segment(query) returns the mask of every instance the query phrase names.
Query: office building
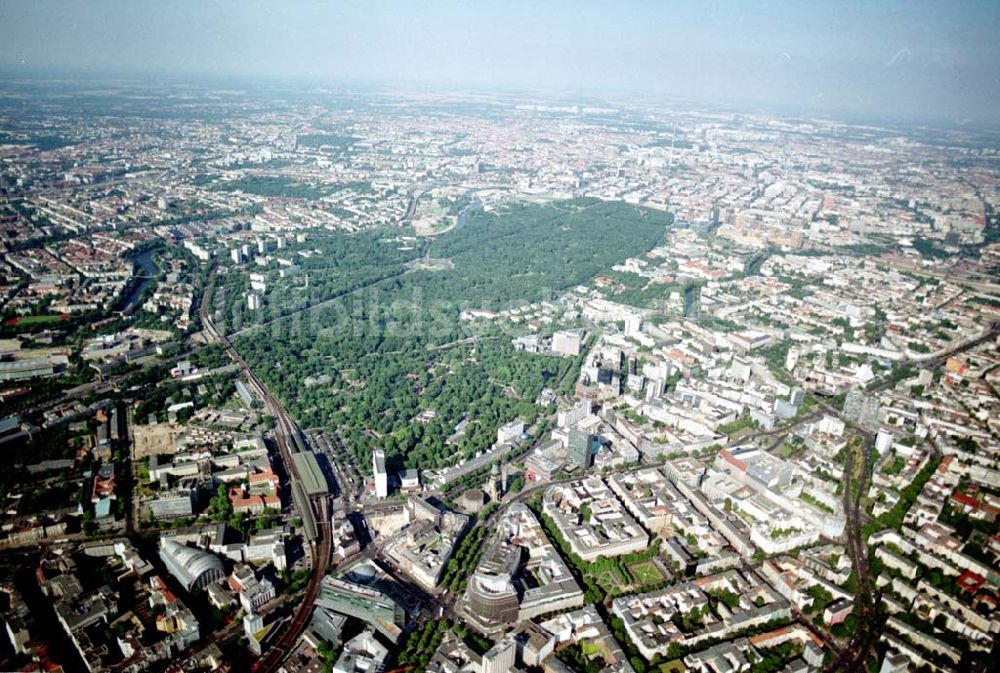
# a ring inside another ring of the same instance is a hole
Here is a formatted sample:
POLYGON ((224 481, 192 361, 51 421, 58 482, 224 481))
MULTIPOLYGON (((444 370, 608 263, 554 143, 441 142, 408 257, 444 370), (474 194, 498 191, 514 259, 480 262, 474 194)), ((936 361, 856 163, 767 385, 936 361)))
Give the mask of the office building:
POLYGON ((514 641, 508 638, 504 638, 496 643, 492 648, 483 655, 482 664, 482 673, 508 673, 513 670, 515 663, 516 646, 514 641))
POLYGON ((366 630, 345 643, 344 649, 332 667, 332 673, 372 673, 384 670, 383 663, 388 658, 389 650, 376 637, 372 631, 366 630))
POLYGON ((244 615, 243 622, 244 628, 244 632, 249 648, 255 655, 260 656, 262 652, 261 642, 264 630, 264 624, 262 616, 251 611, 244 615))
POLYGON ((316 600, 318 606, 364 621, 394 642, 398 639, 405 622, 405 610, 388 596, 377 590, 352 582, 327 576, 322 581, 319 594, 316 600))
POLYGON ((169 491, 160 492, 149 504, 153 517, 157 519, 162 519, 191 516, 194 512, 196 491, 191 488, 179 487, 169 491))
POLYGON ((376 448, 373 452, 373 469, 375 489, 375 495, 379 498, 384 498, 388 496, 388 477, 385 464, 385 455, 383 450, 376 448))
POLYGON ((552 351, 558 355, 571 356, 576 356, 580 354, 582 343, 582 335, 580 331, 560 331, 553 334, 552 351))
POLYGON ((594 436, 576 428, 571 428, 568 433, 568 441, 566 457, 568 463, 572 466, 588 469, 593 463, 594 447, 594 436))
POLYGON ((844 415, 865 429, 876 430, 879 422, 880 404, 877 397, 867 394, 858 388, 852 388, 846 395, 843 408, 844 415))

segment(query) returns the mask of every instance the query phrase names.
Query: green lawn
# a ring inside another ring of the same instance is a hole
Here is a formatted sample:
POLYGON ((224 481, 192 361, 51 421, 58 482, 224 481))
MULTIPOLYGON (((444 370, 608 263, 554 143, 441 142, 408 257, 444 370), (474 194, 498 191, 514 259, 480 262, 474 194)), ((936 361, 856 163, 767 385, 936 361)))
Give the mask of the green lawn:
POLYGON ((628 567, 629 572, 632 576, 635 586, 639 588, 646 586, 659 584, 665 579, 660 571, 652 561, 639 562, 628 567))
POLYGON ((596 582, 603 588, 610 593, 619 593, 628 583, 628 581, 617 568, 609 568, 593 575, 596 582))
POLYGON ((731 438, 738 433, 746 434, 746 431, 753 430, 755 426, 754 422, 748 415, 737 419, 730 423, 716 427, 718 432, 727 435, 731 438))
POLYGON ((62 315, 56 314, 49 315, 42 315, 22 316, 17 319, 15 324, 20 325, 35 325, 55 323, 59 322, 65 319, 62 315))

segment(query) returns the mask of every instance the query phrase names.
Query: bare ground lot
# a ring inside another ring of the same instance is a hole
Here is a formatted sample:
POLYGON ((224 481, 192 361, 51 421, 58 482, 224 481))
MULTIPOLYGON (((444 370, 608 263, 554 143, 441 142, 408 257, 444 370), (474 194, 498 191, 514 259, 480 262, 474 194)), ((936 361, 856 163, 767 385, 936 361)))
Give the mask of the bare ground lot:
POLYGON ((167 424, 133 426, 134 437, 133 460, 137 461, 155 454, 172 454, 176 452, 175 441, 183 430, 182 426, 167 423, 167 424))

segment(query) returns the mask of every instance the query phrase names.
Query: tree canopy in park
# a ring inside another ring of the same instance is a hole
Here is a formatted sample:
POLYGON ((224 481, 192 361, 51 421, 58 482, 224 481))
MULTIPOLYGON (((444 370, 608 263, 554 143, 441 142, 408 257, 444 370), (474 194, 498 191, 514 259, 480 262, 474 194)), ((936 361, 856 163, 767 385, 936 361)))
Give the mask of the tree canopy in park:
POLYGON ((671 215, 620 203, 580 200, 547 205, 514 204, 494 212, 473 212, 463 225, 423 246, 422 254, 452 262, 450 268, 400 272, 406 256, 371 233, 344 235, 302 265, 323 289, 308 305, 319 304, 239 337, 236 347, 306 427, 336 427, 358 460, 364 460, 373 446, 384 448, 391 467, 441 467, 489 447, 499 426, 518 416, 529 420, 536 415, 535 399, 544 387, 571 387, 576 360, 515 352, 501 325, 475 325, 458 319, 463 308, 499 309, 538 300, 587 281, 628 257, 642 254, 661 242, 671 215), (465 433, 450 445, 445 442, 462 420, 469 420, 465 433))

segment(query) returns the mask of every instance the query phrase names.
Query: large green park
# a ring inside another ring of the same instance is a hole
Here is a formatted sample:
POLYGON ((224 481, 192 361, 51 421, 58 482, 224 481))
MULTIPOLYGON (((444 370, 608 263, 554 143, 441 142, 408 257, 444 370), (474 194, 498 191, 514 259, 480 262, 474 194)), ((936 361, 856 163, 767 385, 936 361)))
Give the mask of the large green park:
POLYGON ((308 257, 302 265, 309 278, 309 290, 270 290, 285 303, 274 320, 238 336, 236 346, 272 390, 305 427, 335 428, 360 460, 376 445, 385 449, 391 467, 439 468, 490 446, 498 426, 518 416, 530 421, 540 412, 534 401, 543 388, 570 389, 579 360, 514 352, 510 331, 497 321, 462 321, 463 309, 499 310, 556 296, 563 290, 587 282, 628 257, 641 255, 662 242, 671 215, 618 202, 575 200, 546 205, 512 204, 490 212, 475 211, 457 228, 437 238, 402 244, 394 232, 330 235, 309 244, 321 253, 308 257), (406 264, 422 257, 451 262, 423 269, 406 264), (445 441, 463 419, 469 421, 464 434, 449 445, 445 441))

